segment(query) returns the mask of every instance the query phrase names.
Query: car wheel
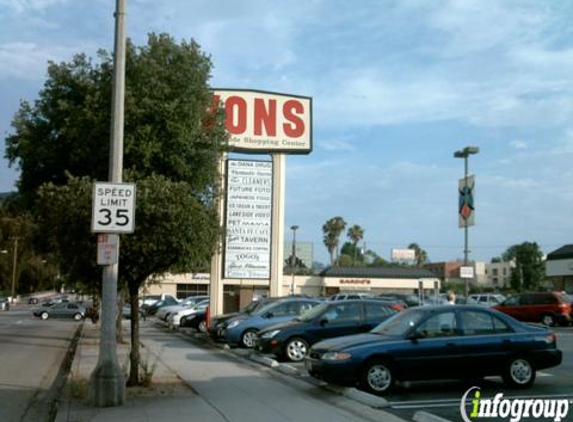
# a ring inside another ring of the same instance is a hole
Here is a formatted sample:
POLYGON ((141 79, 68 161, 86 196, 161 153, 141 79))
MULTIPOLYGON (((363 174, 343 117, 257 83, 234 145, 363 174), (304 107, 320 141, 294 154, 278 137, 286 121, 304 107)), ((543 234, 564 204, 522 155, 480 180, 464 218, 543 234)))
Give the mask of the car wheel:
POLYGON ((253 329, 248 329, 242 334, 241 339, 241 345, 247 348, 253 348, 256 337, 256 335, 257 331, 253 329))
POLYGON ((47 320, 49 316, 47 312, 42 312, 40 316, 42 320, 47 320))
POLYGON ((289 339, 285 346, 285 350, 284 355, 289 361, 298 362, 302 361, 307 356, 309 348, 308 343, 304 339, 299 337, 294 337, 296 338, 289 339))
POLYGON ((82 319, 82 315, 80 313, 76 313, 73 317, 75 321, 80 321, 82 319))
POLYGON ((522 357, 514 357, 508 362, 503 379, 505 383, 512 387, 523 389, 531 387, 535 381, 536 371, 529 359, 522 357))
POLYGON ((391 391, 395 384, 395 372, 393 366, 384 360, 372 360, 366 364, 361 377, 360 384, 364 389, 377 395, 382 395, 391 391))
POLYGON ((206 333, 207 331, 207 325, 206 321, 201 321, 198 326, 198 330, 202 333, 206 333))
POLYGON ((544 314, 543 316, 542 314, 541 320, 542 324, 548 326, 552 327, 553 326, 557 323, 556 322, 554 315, 550 314, 544 314))

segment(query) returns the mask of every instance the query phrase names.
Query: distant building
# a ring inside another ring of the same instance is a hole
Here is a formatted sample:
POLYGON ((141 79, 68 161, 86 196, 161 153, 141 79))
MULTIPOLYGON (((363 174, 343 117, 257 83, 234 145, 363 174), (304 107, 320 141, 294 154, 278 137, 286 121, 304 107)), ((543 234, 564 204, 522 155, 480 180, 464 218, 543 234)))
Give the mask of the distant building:
POLYGON ((494 288, 507 288, 511 287, 511 275, 514 270, 516 266, 515 261, 506 262, 492 263, 485 264, 485 273, 487 277, 487 285, 494 288))
POLYGON ((557 291, 566 291, 569 293, 573 293, 573 244, 569 244, 563 246, 547 255, 546 260, 546 275, 551 285, 549 287, 557 291))
MULTIPOLYGON (((430 271, 443 282, 450 283, 465 283, 465 279, 460 278, 460 269, 463 265, 463 262, 457 261, 453 262, 448 262, 428 263, 423 265, 423 268, 430 271)), ((487 278, 485 268, 485 264, 482 262, 471 262, 467 265, 474 268, 474 278, 472 284, 480 286, 484 286, 487 285, 487 278)))

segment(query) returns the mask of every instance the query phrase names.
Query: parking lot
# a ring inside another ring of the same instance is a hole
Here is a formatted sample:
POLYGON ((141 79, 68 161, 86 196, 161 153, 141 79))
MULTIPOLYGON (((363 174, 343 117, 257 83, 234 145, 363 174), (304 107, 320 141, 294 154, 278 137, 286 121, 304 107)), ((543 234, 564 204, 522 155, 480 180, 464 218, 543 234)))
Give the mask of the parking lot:
MULTIPOLYGON (((385 396, 380 402, 378 397, 371 402, 361 396, 365 405, 378 405, 383 402, 384 409, 405 420, 416 420, 421 411, 453 421, 460 420, 460 404, 463 394, 474 385, 470 382, 462 382, 457 380, 441 381, 408 382, 400 384, 392 394, 385 396)), ((527 399, 561 399, 566 398, 573 402, 573 327, 561 327, 553 329, 557 335, 559 348, 563 351, 563 363, 559 366, 538 372, 535 384, 530 390, 514 390, 507 388, 500 377, 489 377, 479 384, 484 397, 502 393, 507 397, 527 399)), ((265 355, 249 349, 239 348, 231 348, 223 342, 214 342, 202 334, 190 329, 180 329, 179 333, 192 341, 208 344, 266 368, 271 368, 282 373, 342 394, 344 388, 320 382, 309 376, 304 363, 282 362, 271 355, 265 355)), ((488 418, 488 421, 502 421, 507 419, 488 418)), ((156 325, 164 327, 163 323, 156 325)))

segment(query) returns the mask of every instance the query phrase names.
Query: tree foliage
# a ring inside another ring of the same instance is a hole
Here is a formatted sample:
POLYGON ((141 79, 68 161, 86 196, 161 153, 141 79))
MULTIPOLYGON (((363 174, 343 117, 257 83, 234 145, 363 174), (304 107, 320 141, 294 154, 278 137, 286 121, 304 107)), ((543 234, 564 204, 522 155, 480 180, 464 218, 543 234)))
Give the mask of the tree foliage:
POLYGON ((340 238, 340 236, 344 231, 346 227, 346 223, 342 217, 338 216, 330 219, 323 225, 323 242, 327 248, 330 256, 330 260, 331 266, 337 265, 336 264, 338 256, 338 249, 340 238))
POLYGON ((428 262, 428 256, 427 252, 423 249, 416 243, 410 243, 407 248, 415 251, 415 266, 418 267, 422 267, 423 265, 424 264, 428 262))
MULTIPOLYGON (((123 165, 125 180, 137 184, 136 228, 134 233, 121 237, 119 283, 128 287, 133 312, 132 335, 138 336, 137 292, 140 286, 148 277, 171 271, 191 271, 205 268, 219 235, 219 230, 214 201, 218 178, 218 159, 227 146, 222 110, 212 110, 212 96, 208 84, 211 68, 210 60, 194 41, 177 44, 170 36, 151 34, 146 45, 137 47, 128 41, 126 51, 125 122, 123 165)), ((110 138, 111 86, 113 63, 111 54, 101 50, 96 61, 80 54, 68 63, 49 63, 47 81, 34 104, 23 102, 12 123, 15 132, 6 138, 6 158, 20 168, 19 193, 26 204, 33 207, 45 233, 47 246, 55 251, 65 274, 90 286, 97 286, 101 281, 101 269, 96 266, 95 237, 90 231, 92 183, 96 180, 108 180, 110 138)), ((138 337, 132 337, 130 385, 138 383, 139 353, 138 337)))
POLYGON ((515 261, 516 266, 511 275, 510 282, 512 288, 518 291, 529 290, 534 290, 538 289, 545 275, 543 261, 543 253, 536 242, 522 242, 524 243, 514 245, 508 248, 502 255, 502 260, 505 262, 515 261))

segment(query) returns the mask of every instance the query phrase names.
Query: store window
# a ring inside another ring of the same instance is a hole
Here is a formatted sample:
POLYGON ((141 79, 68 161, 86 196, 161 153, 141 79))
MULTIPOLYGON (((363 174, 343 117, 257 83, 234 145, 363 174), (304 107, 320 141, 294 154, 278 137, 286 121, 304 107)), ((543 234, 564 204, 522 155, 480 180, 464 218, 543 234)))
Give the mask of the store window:
POLYGON ((206 284, 177 284, 176 291, 176 295, 178 299, 183 299, 190 296, 208 295, 209 290, 209 286, 206 284))

